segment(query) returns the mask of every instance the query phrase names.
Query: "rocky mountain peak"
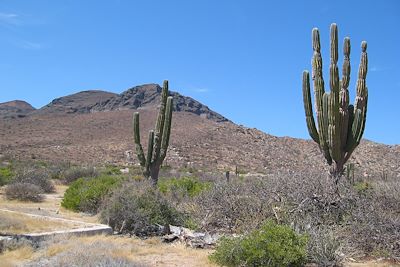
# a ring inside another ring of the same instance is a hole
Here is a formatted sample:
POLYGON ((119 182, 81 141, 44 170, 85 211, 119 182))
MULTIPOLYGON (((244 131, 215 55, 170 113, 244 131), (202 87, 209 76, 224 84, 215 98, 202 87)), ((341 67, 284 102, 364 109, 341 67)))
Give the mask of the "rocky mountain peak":
MULTIPOLYGON (((145 84, 143 85, 135 86, 114 97, 100 103, 99 103, 92 107, 91 112, 134 109, 153 109, 157 107, 160 101, 162 88, 157 84, 145 84)), ((225 117, 211 110, 206 106, 195 100, 189 97, 184 96, 176 92, 170 91, 170 96, 173 96, 174 100, 174 112, 189 112, 211 120, 219 122, 228 121, 225 117)))

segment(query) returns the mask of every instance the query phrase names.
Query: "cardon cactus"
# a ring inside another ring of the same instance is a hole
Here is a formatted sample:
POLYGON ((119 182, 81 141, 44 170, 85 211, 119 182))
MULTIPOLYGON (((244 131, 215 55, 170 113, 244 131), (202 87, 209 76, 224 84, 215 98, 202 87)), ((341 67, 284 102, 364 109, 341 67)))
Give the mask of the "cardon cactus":
POLYGON ((163 161, 166 156, 169 143, 171 129, 172 115, 173 98, 168 95, 168 81, 164 80, 161 96, 161 103, 155 128, 155 130, 149 130, 147 155, 145 156, 140 140, 139 113, 135 112, 133 116, 133 124, 134 140, 136 148, 136 153, 143 170, 144 176, 148 178, 151 177, 152 183, 155 185, 158 181, 159 171, 163 161))
POLYGON ((311 102, 310 87, 310 79, 308 70, 303 72, 302 83, 304 106, 308 130, 311 137, 318 144, 328 163, 331 167, 331 175, 338 179, 343 173, 344 169, 344 165, 360 142, 365 128, 368 93, 366 83, 367 67, 368 61, 366 49, 367 49, 367 44, 364 40, 361 44, 361 56, 356 87, 356 96, 354 105, 349 105, 349 94, 348 89, 350 78, 350 40, 347 36, 344 40, 343 52, 344 56, 342 71, 342 79, 339 81, 339 72, 337 64, 338 58, 338 32, 336 24, 332 24, 330 30, 330 66, 329 70, 330 78, 330 93, 325 92, 322 71, 322 62, 319 31, 316 27, 312 31, 312 44, 313 48, 312 67, 312 77, 314 89, 314 94, 318 129, 316 126, 311 102))

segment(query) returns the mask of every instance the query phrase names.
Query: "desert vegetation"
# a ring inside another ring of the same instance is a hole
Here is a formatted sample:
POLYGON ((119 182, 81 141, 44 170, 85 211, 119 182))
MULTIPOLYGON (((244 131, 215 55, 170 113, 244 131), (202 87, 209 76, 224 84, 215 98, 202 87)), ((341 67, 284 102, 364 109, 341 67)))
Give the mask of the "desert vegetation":
POLYGON ((168 86, 168 82, 166 79, 163 83, 163 87, 161 95, 161 101, 155 129, 149 131, 148 142, 147 155, 145 156, 140 140, 139 113, 135 111, 133 118, 133 128, 136 151, 140 164, 143 168, 143 175, 146 177, 151 177, 153 184, 157 184, 160 168, 166 156, 169 143, 172 119, 172 112, 173 98, 169 95, 168 86))
MULTIPOLYGON (((331 24, 330 93, 325 92, 322 71, 321 45, 318 29, 312 31, 313 43, 312 74, 316 105, 317 124, 315 123, 310 90, 310 75, 306 70, 303 74, 303 92, 307 126, 311 137, 317 144, 330 168, 328 173, 323 169, 303 167, 293 170, 279 168, 249 173, 238 169, 237 165, 225 165, 218 169, 198 168, 191 162, 183 166, 172 166, 165 164, 172 130, 173 97, 169 96, 168 81, 164 81, 155 129, 148 132, 147 151, 142 148, 138 112, 133 113, 133 138, 138 165, 131 162, 121 165, 108 163, 87 165, 65 162, 43 162, 32 157, 33 161, 3 160, 0 165, 0 186, 7 203, 41 203, 54 194, 58 184, 67 187, 54 216, 62 212, 80 213, 112 228, 114 236, 102 236, 52 239, 37 243, 15 238, 12 242, 0 243, 0 258, 19 251, 27 256, 21 258, 25 266, 154 266, 154 262, 142 256, 147 253, 136 247, 136 241, 143 239, 154 240, 145 244, 157 246, 152 255, 165 251, 175 253, 177 246, 160 243, 159 235, 165 242, 182 241, 178 246, 206 247, 206 245, 187 241, 194 238, 209 236, 211 240, 207 245, 213 249, 202 253, 197 266, 303 266, 310 263, 319 266, 343 266, 351 259, 381 258, 395 262, 400 260, 400 183, 395 175, 363 176, 363 170, 356 171, 350 157, 360 143, 365 127, 368 95, 366 83, 367 65, 366 41, 361 44, 361 61, 358 74, 356 99, 354 106, 349 104, 350 54, 350 39, 345 37, 343 52, 344 56, 341 81, 338 72, 338 33, 336 24, 331 24), (178 228, 182 236, 174 235, 173 230, 178 228), (348 179, 339 179, 345 174, 348 179), (233 168, 235 174, 229 175, 233 168)), ((0 235, 16 235, 31 229, 24 226, 23 220, 0 214, 0 235)), ((178 248, 177 255, 185 254, 178 248)), ((184 267, 185 262, 175 259, 184 267)), ((253 144, 262 138, 255 137, 253 144)), ((40 212, 41 206, 33 206, 40 212)))
POLYGON ((312 59, 312 78, 314 85, 318 131, 315 125, 314 116, 311 101, 309 71, 303 71, 303 91, 304 105, 308 130, 311 137, 319 146, 328 164, 332 166, 330 173, 337 179, 343 174, 345 164, 353 152, 360 142, 365 128, 367 110, 368 92, 366 82, 366 78, 368 65, 367 48, 367 42, 363 41, 361 45, 362 52, 358 75, 355 105, 349 105, 349 93, 348 88, 350 80, 350 38, 346 37, 344 40, 343 51, 344 56, 342 72, 342 80, 339 79, 339 72, 337 64, 338 60, 338 32, 337 25, 333 23, 330 30, 330 62, 329 69, 330 93, 325 92, 322 71, 322 62, 320 38, 318 29, 314 28, 312 32, 312 45, 314 53, 312 59))

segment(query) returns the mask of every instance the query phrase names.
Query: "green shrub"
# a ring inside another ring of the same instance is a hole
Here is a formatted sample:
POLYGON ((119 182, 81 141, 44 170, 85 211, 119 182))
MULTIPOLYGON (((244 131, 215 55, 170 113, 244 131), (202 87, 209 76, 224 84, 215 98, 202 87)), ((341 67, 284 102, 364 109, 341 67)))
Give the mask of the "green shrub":
POLYGON ((120 187, 116 188, 112 194, 104 203, 100 216, 103 223, 107 223, 116 231, 123 233, 133 233, 140 236, 145 236, 150 235, 157 231, 156 224, 163 225, 171 224, 176 225, 183 225, 185 220, 185 216, 177 211, 165 198, 162 194, 147 181, 136 181, 127 183, 120 187))
POLYGON ((61 205, 66 208, 75 211, 79 211, 92 213, 96 213, 99 207, 102 200, 110 191, 112 189, 121 182, 122 178, 118 176, 102 176, 94 178, 80 178, 71 184, 69 188, 65 192, 61 205))
POLYGON ((199 181, 196 177, 182 177, 180 178, 161 179, 158 184, 158 185, 160 192, 165 193, 171 193, 169 192, 179 193, 184 195, 188 195, 191 197, 198 195, 203 191, 212 187, 210 182, 203 182, 199 181))
POLYGON ((367 193, 370 192, 373 188, 371 184, 372 183, 366 182, 359 182, 357 183, 353 186, 356 191, 360 194, 367 195, 365 194, 369 194, 367 193))
POLYGON ((120 170, 121 168, 117 166, 115 166, 109 165, 111 166, 107 166, 103 172, 104 174, 109 175, 120 175, 122 174, 120 170))
POLYGON ((2 186, 8 184, 10 182, 13 175, 13 173, 10 166, 6 166, 4 167, 0 167, 0 186, 2 186))
POLYGON ((215 252, 210 255, 210 260, 220 265, 227 266, 303 266, 305 264, 307 256, 306 254, 307 236, 296 234, 289 226, 278 225, 271 221, 267 221, 261 228, 243 237, 231 238, 225 238, 221 239, 215 252))

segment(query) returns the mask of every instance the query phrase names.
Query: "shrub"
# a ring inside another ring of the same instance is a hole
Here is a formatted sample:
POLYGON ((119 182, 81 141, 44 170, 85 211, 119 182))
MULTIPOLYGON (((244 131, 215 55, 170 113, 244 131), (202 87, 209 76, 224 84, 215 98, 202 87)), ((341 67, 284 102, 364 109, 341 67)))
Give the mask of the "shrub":
POLYGON ((95 168, 93 167, 74 167, 65 171, 61 176, 65 184, 69 184, 75 181, 80 178, 90 178, 97 177, 99 174, 95 168))
POLYGON ((116 189, 103 207, 100 216, 103 223, 107 223, 116 231, 124 233, 129 232, 141 236, 148 235, 155 231, 155 224, 165 225, 169 224, 178 225, 182 225, 184 221, 184 216, 180 213, 164 198, 162 194, 147 181, 127 183, 116 189))
POLYGON ((189 210, 192 217, 202 224, 200 226, 203 230, 212 231, 226 231, 239 233, 255 229, 261 225, 265 219, 274 216, 270 199, 273 195, 269 194, 270 186, 262 181, 253 180, 250 182, 241 182, 233 181, 229 183, 222 181, 216 182, 208 189, 203 191, 192 199, 182 203, 183 208, 189 210))
POLYGON ((210 260, 220 265, 229 266, 303 266, 306 261, 307 255, 306 255, 307 237, 303 235, 296 234, 290 227, 276 224, 272 221, 268 221, 258 230, 254 231, 246 236, 233 238, 225 238, 221 240, 215 252, 210 256, 210 260))
POLYGON ((42 189, 43 193, 51 193, 55 192, 55 188, 52 182, 51 182, 49 174, 44 170, 38 169, 27 169, 29 170, 24 170, 17 174, 13 180, 12 183, 26 183, 35 185, 42 189))
POLYGON ((92 213, 96 213, 99 207, 102 200, 122 179, 121 177, 117 176, 102 176, 94 178, 80 178, 71 184, 69 188, 65 192, 61 205, 66 208, 75 211, 79 211, 92 213))
MULTIPOLYGON (((12 251, 23 248, 30 248, 33 246, 33 242, 25 238, 13 238, 8 240, 6 239, 1 242, 0 243, 0 254, 7 251, 12 251)), ((6 263, 5 266, 8 266, 6 263)))
POLYGON ((160 179, 158 185, 160 192, 165 193, 172 193, 170 192, 178 193, 192 197, 198 195, 203 191, 212 187, 210 182, 201 182, 198 178, 194 177, 182 177, 180 178, 160 179))
POLYGON ((42 190, 39 186, 28 183, 14 183, 8 185, 5 191, 5 195, 7 199, 12 200, 31 201, 35 202, 39 202, 43 200, 42 190))
POLYGON ((62 179, 65 172, 71 168, 71 164, 69 162, 65 161, 61 161, 57 162, 54 162, 50 164, 46 167, 47 172, 48 172, 51 179, 61 180, 62 179))
POLYGON ((364 194, 365 195, 373 189, 371 183, 367 182, 359 182, 357 183, 353 186, 356 191, 360 194, 364 194))
POLYGON ((0 186, 1 186, 5 185, 9 183, 13 175, 13 173, 10 166, 6 166, 4 167, 0 167, 0 186))
POLYGON ((324 229, 318 228, 309 229, 308 252, 308 256, 309 260, 319 266, 330 267, 337 266, 341 266, 342 259, 339 255, 340 243, 334 235, 334 231, 328 228, 324 229))
POLYGON ((120 175, 121 173, 120 169, 122 168, 119 168, 121 167, 115 166, 109 165, 111 166, 107 166, 103 172, 104 174, 109 175, 120 175))

